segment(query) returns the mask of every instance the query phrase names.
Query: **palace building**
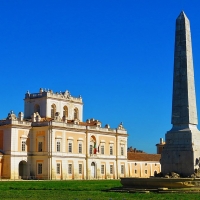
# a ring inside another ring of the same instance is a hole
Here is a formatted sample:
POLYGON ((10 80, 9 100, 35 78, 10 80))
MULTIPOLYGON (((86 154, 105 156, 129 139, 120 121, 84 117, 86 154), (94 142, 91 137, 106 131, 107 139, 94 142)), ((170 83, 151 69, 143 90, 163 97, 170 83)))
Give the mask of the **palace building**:
POLYGON ((76 98, 71 96, 68 91, 55 93, 51 90, 47 90, 40 89, 38 93, 26 93, 24 101, 24 113, 20 112, 17 117, 12 110, 9 114, 6 119, 0 120, 0 178, 11 179, 38 179, 57 180, 80 179, 117 179, 121 177, 126 177, 130 176, 139 177, 148 177, 153 175, 155 171, 160 173, 160 163, 158 158, 151 161, 147 153, 144 160, 142 154, 138 160, 138 154, 129 154, 127 158, 127 132, 124 128, 121 122, 117 128, 112 128, 107 124, 101 128, 101 122, 94 119, 89 119, 83 122, 83 102, 81 97, 76 98))
POLYGON ((93 119, 89 119, 83 123, 83 103, 81 97, 76 98, 71 96, 68 91, 64 92, 55 93, 51 90, 47 90, 40 89, 39 93, 26 93, 24 101, 24 113, 20 112, 17 117, 12 110, 9 114, 6 119, 0 120, 0 175, 2 178, 15 179, 64 179, 102 179, 109 178, 116 179, 127 174, 127 132, 121 123, 116 129, 111 129, 108 124, 103 128, 100 121, 93 119))

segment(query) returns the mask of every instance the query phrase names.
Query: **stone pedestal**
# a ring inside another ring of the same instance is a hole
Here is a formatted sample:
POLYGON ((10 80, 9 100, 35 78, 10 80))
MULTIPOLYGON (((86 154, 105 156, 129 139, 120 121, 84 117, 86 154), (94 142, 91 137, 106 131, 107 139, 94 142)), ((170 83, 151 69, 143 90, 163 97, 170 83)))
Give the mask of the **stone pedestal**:
POLYGON ((183 127, 179 126, 177 127, 173 127, 173 129, 167 132, 166 137, 166 144, 162 152, 161 161, 161 170, 164 175, 170 172, 175 172, 180 174, 180 175, 185 177, 190 176, 199 168, 200 146, 200 132, 197 128, 196 125, 190 125, 183 127))

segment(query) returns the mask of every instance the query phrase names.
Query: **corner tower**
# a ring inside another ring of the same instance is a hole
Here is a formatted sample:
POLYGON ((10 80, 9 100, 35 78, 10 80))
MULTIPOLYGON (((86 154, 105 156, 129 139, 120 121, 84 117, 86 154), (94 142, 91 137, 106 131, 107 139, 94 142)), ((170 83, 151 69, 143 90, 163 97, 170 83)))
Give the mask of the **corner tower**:
POLYGON ((197 127, 198 121, 197 117, 196 100, 194 78, 193 62, 192 51, 191 36, 190 27, 190 23, 187 17, 183 11, 182 11, 176 20, 175 46, 174 61, 174 70, 173 87, 172 110, 172 129, 166 133, 166 143, 164 148, 162 152, 161 161, 161 165, 163 174, 171 172, 176 172, 184 176, 189 176, 198 171, 199 167, 200 159, 200 133, 197 127))
POLYGON ((69 91, 67 90, 64 92, 58 92, 54 93, 53 90, 44 90, 40 87, 39 93, 31 93, 27 92, 25 95, 24 104, 24 118, 27 119, 31 119, 34 114, 34 113, 38 113, 42 118, 60 119, 75 120, 75 119, 80 121, 81 123, 83 120, 83 103, 82 98, 81 96, 77 97, 72 97, 69 91))

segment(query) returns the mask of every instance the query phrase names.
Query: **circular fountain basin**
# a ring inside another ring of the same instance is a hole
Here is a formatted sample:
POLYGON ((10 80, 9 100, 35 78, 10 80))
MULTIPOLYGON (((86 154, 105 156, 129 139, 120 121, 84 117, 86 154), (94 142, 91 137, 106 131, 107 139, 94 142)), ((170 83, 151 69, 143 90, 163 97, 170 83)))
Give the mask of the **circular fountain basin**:
POLYGON ((153 189, 162 188, 185 188, 200 187, 200 178, 167 178, 159 177, 141 178, 137 178, 130 177, 126 178, 121 178, 121 184, 126 188, 155 188, 153 189))

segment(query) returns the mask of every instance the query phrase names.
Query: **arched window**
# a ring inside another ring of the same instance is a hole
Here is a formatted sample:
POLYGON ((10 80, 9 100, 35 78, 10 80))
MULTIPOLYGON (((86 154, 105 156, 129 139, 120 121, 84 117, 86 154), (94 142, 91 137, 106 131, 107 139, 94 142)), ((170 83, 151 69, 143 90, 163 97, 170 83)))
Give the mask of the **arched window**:
POLYGON ((40 106, 37 104, 35 104, 34 109, 34 113, 38 112, 40 115, 40 106))
POLYGON ((78 119, 79 115, 78 117, 78 108, 75 108, 74 111, 74 119, 78 119))
POLYGON ((63 108, 63 116, 68 117, 68 108, 69 107, 65 106, 63 108))
POLYGON ((54 104, 52 104, 51 107, 51 118, 55 118, 56 109, 56 105, 54 104))

